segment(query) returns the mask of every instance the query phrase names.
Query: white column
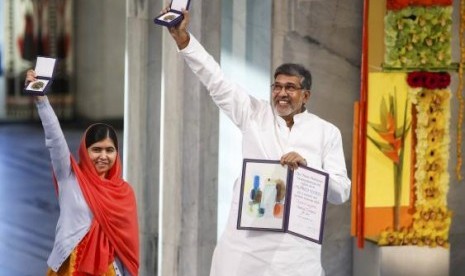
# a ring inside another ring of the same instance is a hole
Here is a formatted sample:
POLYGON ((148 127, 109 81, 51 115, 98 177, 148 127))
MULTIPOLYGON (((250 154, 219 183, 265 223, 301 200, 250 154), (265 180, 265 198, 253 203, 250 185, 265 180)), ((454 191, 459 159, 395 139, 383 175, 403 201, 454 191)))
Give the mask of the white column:
POLYGON ((136 194, 138 207, 140 243, 140 275, 156 275, 157 268, 159 229, 159 223, 160 153, 161 90, 162 68, 162 30, 154 26, 151 20, 152 15, 157 11, 162 9, 161 3, 154 1, 131 1, 126 1, 127 7, 125 66, 124 128, 124 173, 125 177, 134 187, 136 194))
POLYGON ((124 103, 124 64, 125 42, 125 1, 103 0, 105 1, 82 0, 74 3, 75 11, 75 38, 72 50, 75 51, 75 79, 73 84, 76 89, 76 114, 92 120, 113 119, 119 119, 123 117, 124 103))
MULTIPOLYGON (((125 103, 125 174, 136 189, 138 204, 141 240, 141 275, 208 275, 213 251, 216 241, 217 182, 218 145, 218 110, 211 100, 204 88, 186 66, 176 51, 176 47, 165 28, 153 24, 153 19, 162 8, 160 1, 128 1, 127 49, 125 103)), ((214 56, 219 57, 219 29, 211 26, 219 26, 219 3, 196 0, 191 3, 191 19, 190 30, 214 56)))

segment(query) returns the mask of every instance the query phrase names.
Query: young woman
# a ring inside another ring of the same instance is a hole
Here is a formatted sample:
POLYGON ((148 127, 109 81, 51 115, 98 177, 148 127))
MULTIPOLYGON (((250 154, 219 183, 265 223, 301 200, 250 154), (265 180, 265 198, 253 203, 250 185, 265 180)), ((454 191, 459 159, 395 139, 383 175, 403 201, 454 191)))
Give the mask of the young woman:
MULTIPOLYGON (((85 131, 78 150, 79 160, 75 159, 71 154, 57 118, 46 96, 35 96, 35 102, 45 133, 45 141, 50 154, 60 210, 60 215, 57 223, 54 246, 47 262, 49 267, 47 275, 138 275, 139 261, 139 247, 137 210, 134 192, 131 186, 121 178, 121 163, 118 152, 118 143, 115 131, 111 126, 100 123, 92 125, 85 131)), ((34 70, 28 70, 25 82, 37 81, 34 70)))

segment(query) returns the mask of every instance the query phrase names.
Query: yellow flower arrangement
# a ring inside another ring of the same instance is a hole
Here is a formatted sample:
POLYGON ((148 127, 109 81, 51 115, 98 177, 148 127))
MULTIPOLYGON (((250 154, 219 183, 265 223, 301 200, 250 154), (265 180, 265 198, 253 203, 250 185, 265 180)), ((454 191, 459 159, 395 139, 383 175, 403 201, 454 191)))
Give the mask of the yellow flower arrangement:
POLYGON ((415 212, 413 216, 413 223, 411 227, 397 231, 390 229, 381 232, 378 242, 379 245, 411 245, 449 248, 449 240, 448 235, 451 223, 452 212, 447 208, 447 194, 449 186, 449 175, 447 170, 449 153, 449 146, 450 98, 451 94, 449 88, 429 89, 416 87, 410 89, 410 98, 417 111, 417 124, 415 129, 417 141, 415 148, 416 160, 414 177, 415 181, 415 212))

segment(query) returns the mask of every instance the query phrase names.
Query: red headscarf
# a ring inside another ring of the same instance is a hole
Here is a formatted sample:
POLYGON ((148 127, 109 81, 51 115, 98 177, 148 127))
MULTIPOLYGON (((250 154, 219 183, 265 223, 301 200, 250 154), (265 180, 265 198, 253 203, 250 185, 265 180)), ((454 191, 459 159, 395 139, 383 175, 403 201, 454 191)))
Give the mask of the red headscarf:
POLYGON ((109 266, 114 260, 115 254, 121 260, 125 267, 134 276, 138 275, 139 263, 139 246, 138 229, 137 210, 134 192, 131 186, 121 178, 121 162, 118 154, 114 164, 107 174, 106 179, 101 179, 98 175, 92 162, 89 157, 85 143, 85 134, 79 148, 79 164, 71 155, 71 163, 84 197, 94 216, 91 227, 86 238, 86 243, 82 243, 83 248, 80 256, 79 271, 93 275, 100 275, 106 272, 109 266))

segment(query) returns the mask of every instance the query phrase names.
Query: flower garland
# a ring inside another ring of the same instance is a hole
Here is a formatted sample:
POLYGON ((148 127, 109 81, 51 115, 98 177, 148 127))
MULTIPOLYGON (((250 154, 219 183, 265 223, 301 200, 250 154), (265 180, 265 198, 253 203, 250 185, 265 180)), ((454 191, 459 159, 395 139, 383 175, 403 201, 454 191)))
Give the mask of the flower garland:
POLYGON ((419 88, 423 87, 427 89, 444 89, 448 87, 450 83, 451 79, 450 74, 443 72, 436 73, 432 72, 410 72, 407 77, 407 82, 411 88, 419 88))
POLYGON ((386 8, 389 10, 397 10, 405 8, 408 6, 448 6, 452 5, 452 0, 387 0, 386 4, 386 8))
POLYGON ((407 76, 407 82, 411 88, 409 94, 417 112, 417 125, 416 132, 417 142, 415 150, 416 157, 415 172, 415 212, 413 216, 413 225, 409 228, 396 231, 388 229, 380 234, 378 245, 414 245, 435 247, 436 246, 449 247, 448 235, 451 223, 451 212, 447 207, 447 194, 449 186, 449 175, 447 169, 448 163, 450 138, 449 137, 450 107, 450 99, 451 93, 448 87, 450 83, 450 75, 446 73, 412 72, 407 76))
POLYGON ((385 49, 384 66, 400 68, 437 68, 446 67, 451 64, 451 37, 452 15, 452 6, 409 6, 399 10, 391 9, 387 11, 385 18, 385 49))

